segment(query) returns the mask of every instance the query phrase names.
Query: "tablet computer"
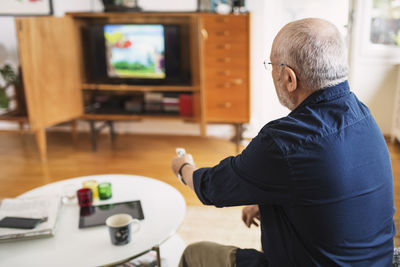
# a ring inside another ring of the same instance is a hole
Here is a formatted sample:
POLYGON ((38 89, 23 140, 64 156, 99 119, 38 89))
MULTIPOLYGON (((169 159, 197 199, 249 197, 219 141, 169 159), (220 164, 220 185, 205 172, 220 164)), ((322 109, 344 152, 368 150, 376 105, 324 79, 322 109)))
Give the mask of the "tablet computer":
POLYGON ((79 228, 85 228, 95 226, 104 225, 107 218, 115 214, 124 213, 131 215, 132 217, 140 220, 144 219, 144 215, 142 209, 140 201, 136 200, 137 201, 133 201, 117 203, 100 205, 85 207, 81 207, 80 210, 79 228))

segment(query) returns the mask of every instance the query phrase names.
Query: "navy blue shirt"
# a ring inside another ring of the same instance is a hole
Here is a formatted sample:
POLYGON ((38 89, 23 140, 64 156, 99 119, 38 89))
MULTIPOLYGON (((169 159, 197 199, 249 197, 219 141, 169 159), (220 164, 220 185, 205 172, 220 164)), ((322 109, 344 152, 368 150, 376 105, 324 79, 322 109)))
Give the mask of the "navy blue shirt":
POLYGON ((390 157, 384 138, 368 109, 350 90, 347 81, 337 85, 314 92, 286 117, 268 123, 239 156, 226 158, 213 168, 203 168, 196 170, 193 177, 196 194, 203 203, 219 207, 258 204, 261 218, 261 237, 263 253, 252 250, 239 250, 236 254, 237 266, 380 266, 391 266, 395 231, 393 219, 394 212, 393 181, 390 157))

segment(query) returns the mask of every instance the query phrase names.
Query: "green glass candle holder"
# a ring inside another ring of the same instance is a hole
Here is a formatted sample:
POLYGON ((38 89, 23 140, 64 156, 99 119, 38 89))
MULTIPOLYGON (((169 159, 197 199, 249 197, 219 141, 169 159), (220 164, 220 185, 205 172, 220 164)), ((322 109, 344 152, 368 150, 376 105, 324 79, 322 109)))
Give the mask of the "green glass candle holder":
POLYGON ((112 188, 111 183, 107 182, 103 182, 103 183, 98 184, 98 190, 99 198, 100 200, 104 200, 108 199, 112 197, 112 188))

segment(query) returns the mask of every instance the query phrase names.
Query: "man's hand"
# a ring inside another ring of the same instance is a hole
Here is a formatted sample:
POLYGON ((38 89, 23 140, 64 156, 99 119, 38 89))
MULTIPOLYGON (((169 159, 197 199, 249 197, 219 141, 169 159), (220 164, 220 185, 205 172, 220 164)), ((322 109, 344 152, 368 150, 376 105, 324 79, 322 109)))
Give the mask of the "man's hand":
POLYGON ((186 163, 190 163, 186 165, 185 165, 181 171, 182 177, 187 186, 193 190, 194 190, 193 179, 193 172, 196 170, 192 155, 190 154, 186 154, 184 155, 179 157, 175 157, 172 161, 172 169, 175 175, 178 177, 178 172, 181 167, 186 163))
POLYGON ((242 219, 246 226, 250 228, 251 225, 253 224, 258 227, 259 226, 259 222, 258 224, 255 219, 259 220, 260 222, 259 207, 258 205, 251 205, 243 208, 242 213, 242 219))
POLYGON ((186 154, 180 157, 175 157, 172 161, 172 166, 171 166, 173 171, 176 176, 178 176, 178 172, 180 168, 184 163, 188 163, 192 165, 193 166, 195 166, 193 158, 191 154, 186 154))
POLYGON ((172 170, 175 174, 177 178, 178 177, 178 173, 179 169, 184 163, 188 163, 193 166, 194 166, 194 163, 193 158, 191 154, 186 154, 180 157, 175 157, 172 161, 172 170))

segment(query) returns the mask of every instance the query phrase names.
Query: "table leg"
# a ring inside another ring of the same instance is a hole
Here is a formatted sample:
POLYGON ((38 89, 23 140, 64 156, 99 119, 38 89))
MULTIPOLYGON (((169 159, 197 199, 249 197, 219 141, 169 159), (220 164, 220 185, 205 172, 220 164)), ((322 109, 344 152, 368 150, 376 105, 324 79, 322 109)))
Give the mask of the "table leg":
POLYGON ((156 266, 161 267, 161 259, 160 250, 159 246, 155 246, 154 248, 153 246, 153 250, 155 250, 157 254, 157 263, 158 265, 156 266))

